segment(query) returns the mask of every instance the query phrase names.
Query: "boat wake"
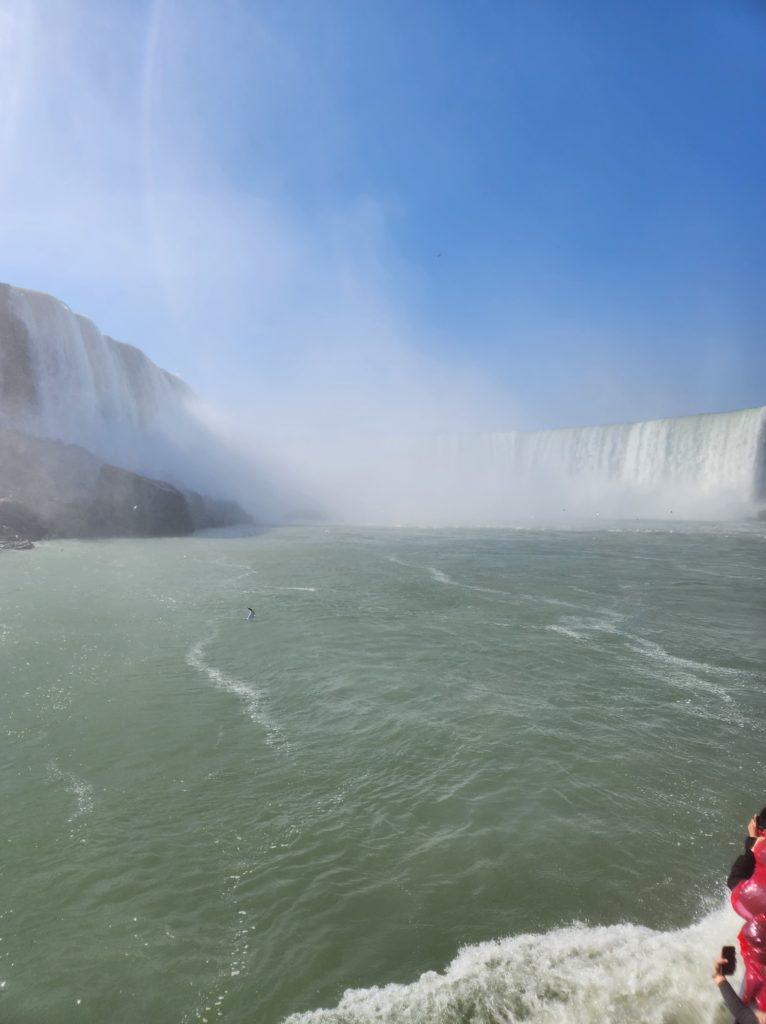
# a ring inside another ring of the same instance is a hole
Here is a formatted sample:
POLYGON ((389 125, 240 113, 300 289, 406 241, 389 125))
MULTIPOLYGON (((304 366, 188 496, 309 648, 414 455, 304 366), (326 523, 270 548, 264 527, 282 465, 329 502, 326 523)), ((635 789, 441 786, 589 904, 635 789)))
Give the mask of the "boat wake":
POLYGON ((697 1024, 713 1020, 720 996, 709 978, 709 966, 721 945, 732 940, 739 924, 729 907, 715 911, 688 928, 663 932, 632 924, 597 927, 576 924, 543 934, 526 934, 464 947, 443 973, 428 972, 412 983, 346 991, 336 1007, 291 1015, 284 1024, 490 1024, 591 1024, 596 1021, 619 1021, 629 1024, 697 1024))

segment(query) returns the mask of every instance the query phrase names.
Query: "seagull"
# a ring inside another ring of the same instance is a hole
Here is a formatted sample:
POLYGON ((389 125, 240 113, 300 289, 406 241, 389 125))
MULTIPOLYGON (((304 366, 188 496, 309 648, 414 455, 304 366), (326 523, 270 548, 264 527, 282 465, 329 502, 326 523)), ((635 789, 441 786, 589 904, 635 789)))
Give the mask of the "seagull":
POLYGON ((247 619, 248 621, 255 620, 256 617, 253 609, 248 606, 248 613, 247 619))

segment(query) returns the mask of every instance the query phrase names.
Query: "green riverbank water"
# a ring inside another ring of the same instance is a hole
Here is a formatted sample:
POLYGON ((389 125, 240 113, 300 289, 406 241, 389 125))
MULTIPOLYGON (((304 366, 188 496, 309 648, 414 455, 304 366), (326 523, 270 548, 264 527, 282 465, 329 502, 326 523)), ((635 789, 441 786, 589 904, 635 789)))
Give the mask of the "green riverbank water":
POLYGON ((766 720, 766 526, 623 524, 612 529, 408 530, 283 529, 247 537, 213 535, 166 541, 52 542, 0 556, 0 723, 3 800, 0 924, 0 1017, 11 1024, 227 1021, 236 1024, 392 1022, 599 1021, 713 1021, 717 995, 707 977, 717 945, 734 939, 740 923, 725 906, 724 879, 751 812, 766 803, 764 728, 766 720))

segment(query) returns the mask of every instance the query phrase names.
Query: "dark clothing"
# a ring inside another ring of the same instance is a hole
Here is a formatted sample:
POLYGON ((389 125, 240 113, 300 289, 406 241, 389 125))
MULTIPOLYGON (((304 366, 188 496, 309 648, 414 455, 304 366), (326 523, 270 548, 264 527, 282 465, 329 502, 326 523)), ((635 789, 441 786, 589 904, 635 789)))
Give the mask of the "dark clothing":
POLYGON ((718 986, 722 998, 729 1010, 733 1015, 734 1024, 759 1024, 758 1019, 755 1013, 751 1008, 746 1006, 732 988, 728 981, 724 981, 718 986))
POLYGON ((738 857, 733 864, 727 879, 727 885, 730 890, 734 889, 738 883, 751 877, 755 869, 755 859, 752 849, 756 839, 755 837, 747 837, 745 841, 745 852, 738 857))

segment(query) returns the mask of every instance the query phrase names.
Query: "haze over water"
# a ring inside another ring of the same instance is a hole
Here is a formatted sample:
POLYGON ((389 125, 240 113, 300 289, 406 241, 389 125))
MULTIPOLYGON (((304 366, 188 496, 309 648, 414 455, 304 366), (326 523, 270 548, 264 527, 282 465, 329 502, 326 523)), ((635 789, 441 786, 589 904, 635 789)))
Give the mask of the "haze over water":
POLYGON ((0 914, 0 996, 7 1021, 291 1023, 569 1021, 619 1020, 679 1024, 713 1020, 717 997, 707 973, 715 949, 735 937, 739 922, 725 907, 724 879, 754 805, 763 805, 765 524, 621 524, 609 528, 469 530, 282 529, 248 537, 200 536, 173 541, 53 542, 3 557, 0 620, 5 893, 0 914))

